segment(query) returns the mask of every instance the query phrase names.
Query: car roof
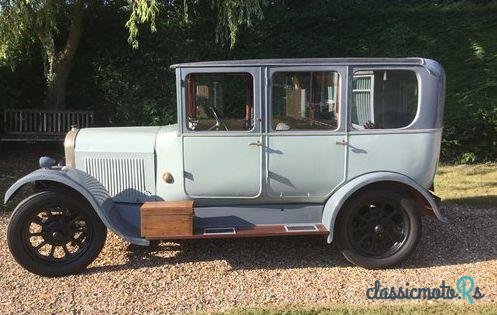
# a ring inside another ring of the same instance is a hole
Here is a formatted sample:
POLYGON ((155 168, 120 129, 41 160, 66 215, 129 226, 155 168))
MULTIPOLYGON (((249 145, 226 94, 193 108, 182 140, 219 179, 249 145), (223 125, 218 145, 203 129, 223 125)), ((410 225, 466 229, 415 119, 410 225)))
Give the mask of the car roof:
POLYGON ((171 69, 187 67, 217 67, 262 66, 287 66, 310 65, 389 65, 393 64, 404 65, 421 65, 425 64, 425 59, 417 57, 409 57, 407 58, 305 58, 283 59, 257 59, 237 60, 207 61, 180 63, 171 65, 171 69))

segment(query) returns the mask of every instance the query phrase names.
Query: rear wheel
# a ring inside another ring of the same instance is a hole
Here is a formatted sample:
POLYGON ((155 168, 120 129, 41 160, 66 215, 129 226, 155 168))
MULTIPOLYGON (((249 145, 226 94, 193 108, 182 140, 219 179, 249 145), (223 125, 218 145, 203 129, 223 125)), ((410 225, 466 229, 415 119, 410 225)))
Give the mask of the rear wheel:
POLYGON ((403 192, 384 188, 374 188, 362 192, 349 202, 341 212, 337 221, 337 231, 338 245, 346 259, 355 264, 367 268, 382 268, 397 264, 408 257, 418 243, 421 233, 421 223, 419 213, 411 201, 409 196, 403 192))
POLYGON ((89 265, 98 255, 105 244, 107 229, 91 207, 86 201, 75 195, 50 191, 44 191, 31 196, 22 201, 13 212, 7 231, 7 238, 9 249, 18 263, 30 272, 44 276, 60 276, 78 273, 89 265))

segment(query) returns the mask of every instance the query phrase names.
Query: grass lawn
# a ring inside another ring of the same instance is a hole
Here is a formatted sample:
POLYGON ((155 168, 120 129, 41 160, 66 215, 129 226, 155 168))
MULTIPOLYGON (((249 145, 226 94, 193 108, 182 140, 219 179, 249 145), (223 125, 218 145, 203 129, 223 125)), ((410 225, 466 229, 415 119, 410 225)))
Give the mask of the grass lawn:
POLYGON ((429 305, 415 305, 411 304, 405 305, 396 305, 352 306, 342 306, 327 308, 316 308, 300 309, 296 308, 282 309, 256 309, 232 310, 225 313, 218 314, 237 315, 245 314, 252 315, 278 315, 276 314, 287 315, 336 314, 352 315, 367 314, 373 315, 386 314, 417 314, 476 314, 497 314, 497 306, 490 304, 459 305, 453 304, 447 303, 436 303, 429 305))
POLYGON ((439 167, 435 180, 435 193, 442 198, 443 202, 466 204, 484 206, 497 206, 497 163, 489 163, 487 164, 465 165, 443 165, 439 167))

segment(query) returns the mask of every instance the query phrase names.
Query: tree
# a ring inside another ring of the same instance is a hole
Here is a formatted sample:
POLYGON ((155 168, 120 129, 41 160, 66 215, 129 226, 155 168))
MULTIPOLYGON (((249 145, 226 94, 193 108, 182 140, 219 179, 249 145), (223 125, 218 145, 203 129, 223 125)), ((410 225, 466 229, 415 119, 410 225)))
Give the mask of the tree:
POLYGON ((65 105, 65 94, 67 81, 83 28, 83 19, 85 10, 88 4, 81 0, 76 0, 64 2, 55 0, 1 0, 0 31, 0 46, 3 59, 11 63, 15 62, 15 56, 27 47, 26 43, 35 42, 40 47, 47 87, 46 98, 46 105, 53 109, 63 109, 65 105), (61 28, 65 28, 65 32, 61 32, 61 28))
MULTIPOLYGON (((84 18, 92 5, 106 5, 107 1, 89 0, 0 0, 0 58, 6 63, 14 65, 19 54, 33 43, 39 47, 43 61, 47 89, 45 103, 46 107, 53 109, 65 109, 65 99, 67 82, 69 77, 84 25, 84 18)), ((262 18, 260 0, 211 0, 212 7, 218 14, 217 39, 229 38, 233 47, 240 25, 245 24, 250 25, 252 18, 262 18)), ((126 25, 129 31, 129 42, 134 49, 138 48, 138 37, 141 24, 149 24, 152 32, 156 31, 155 21, 160 8, 168 9, 182 7, 185 20, 189 18, 189 12, 200 0, 185 0, 181 1, 165 0, 159 3, 155 0, 126 0, 128 4, 124 7, 129 10, 130 15, 126 25)))

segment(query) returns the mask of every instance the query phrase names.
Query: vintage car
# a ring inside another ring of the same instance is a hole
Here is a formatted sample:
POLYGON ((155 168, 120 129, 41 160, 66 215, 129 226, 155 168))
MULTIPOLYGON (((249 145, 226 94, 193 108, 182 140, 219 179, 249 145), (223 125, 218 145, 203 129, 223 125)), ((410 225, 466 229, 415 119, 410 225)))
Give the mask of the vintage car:
POLYGON ((324 237, 329 244, 335 239, 341 252, 352 263, 367 268, 380 268, 399 263, 413 251, 421 235, 421 215, 431 215, 442 221, 446 221, 438 206, 438 198, 431 192, 439 156, 443 123, 445 76, 442 66, 433 60, 421 58, 345 58, 341 59, 290 59, 195 62, 175 65, 178 123, 166 126, 71 129, 65 139, 65 163, 43 156, 39 169, 19 180, 5 194, 5 204, 23 185, 32 184, 36 192, 21 202, 13 212, 8 228, 8 245, 17 262, 31 272, 45 276, 58 276, 77 273, 87 267, 97 256, 104 245, 108 229, 130 243, 146 246, 158 240, 196 239, 302 235, 324 237))

